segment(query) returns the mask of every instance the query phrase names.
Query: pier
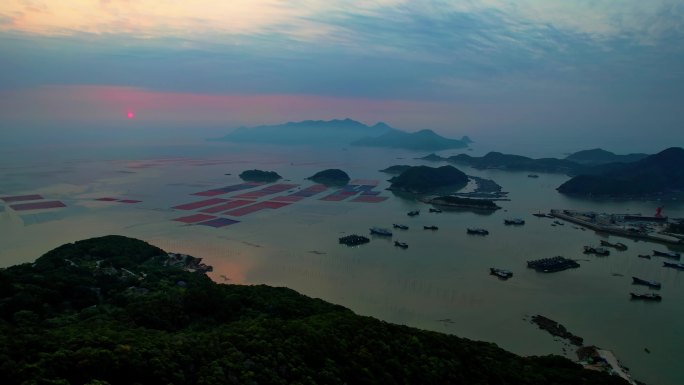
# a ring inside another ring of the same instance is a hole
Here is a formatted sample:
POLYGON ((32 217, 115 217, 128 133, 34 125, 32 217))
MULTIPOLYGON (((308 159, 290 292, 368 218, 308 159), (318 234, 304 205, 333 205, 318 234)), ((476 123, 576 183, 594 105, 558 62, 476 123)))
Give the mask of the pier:
POLYGON ((557 218, 586 227, 595 231, 607 233, 635 239, 644 239, 671 245, 683 245, 684 241, 676 237, 658 233, 640 231, 639 229, 633 228, 629 228, 624 225, 610 224, 603 224, 578 212, 572 212, 568 210, 560 210, 554 209, 550 211, 550 215, 557 218))

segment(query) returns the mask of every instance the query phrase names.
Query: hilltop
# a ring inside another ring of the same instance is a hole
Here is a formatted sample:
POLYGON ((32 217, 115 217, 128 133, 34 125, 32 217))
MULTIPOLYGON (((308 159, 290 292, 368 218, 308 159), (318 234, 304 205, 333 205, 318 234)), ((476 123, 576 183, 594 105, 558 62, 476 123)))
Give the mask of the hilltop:
POLYGON ((569 155, 564 159, 567 160, 584 165, 599 165, 613 163, 631 163, 642 159, 648 156, 648 154, 639 153, 635 153, 623 155, 618 155, 612 152, 598 148, 596 149, 579 151, 569 155))
POLYGON ((166 252, 139 240, 118 236, 105 236, 62 245, 30 263, 0 269, 0 383, 5 385, 36 384, 280 384, 406 384, 625 384, 620 378, 588 370, 559 356, 521 357, 505 351, 495 345, 388 323, 369 317, 358 316, 346 308, 304 296, 286 288, 217 284, 201 272, 207 268, 196 258, 166 252))
POLYGON ((672 147, 634 162, 626 164, 610 164, 598 169, 592 174, 583 173, 572 178, 557 188, 558 191, 565 194, 622 197, 630 197, 675 192, 684 190, 684 149, 677 147, 672 147))

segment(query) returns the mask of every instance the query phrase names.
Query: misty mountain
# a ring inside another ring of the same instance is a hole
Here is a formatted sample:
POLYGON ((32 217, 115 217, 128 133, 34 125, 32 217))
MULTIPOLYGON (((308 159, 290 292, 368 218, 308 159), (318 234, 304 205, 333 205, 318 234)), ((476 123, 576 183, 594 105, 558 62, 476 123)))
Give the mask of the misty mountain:
POLYGON ((635 162, 624 164, 611 164, 602 171, 598 173, 588 175, 584 174, 574 177, 557 188, 559 192, 566 194, 625 197, 671 192, 684 190, 684 149, 677 147, 671 147, 657 154, 648 156, 635 162))
POLYGON ((241 127, 222 137, 209 140, 219 141, 284 144, 346 144, 364 137, 381 135, 398 130, 382 122, 369 126, 349 118, 341 120, 339 119, 326 121, 320 120, 310 120, 273 125, 267 125, 252 127, 241 127))
MULTIPOLYGON (((410 133, 396 130, 387 132, 377 137, 368 137, 352 142, 352 145, 359 146, 377 147, 400 148, 414 150, 432 151, 462 148, 467 147, 467 142, 461 140, 445 138, 428 129, 410 133)), ((465 137, 464 138, 469 140, 469 138, 465 137)))
POLYGON ((612 152, 597 148, 596 149, 586 150, 575 152, 564 159, 585 165, 596 165, 612 163, 631 163, 642 159, 648 156, 648 154, 639 153, 635 153, 623 155, 618 155, 612 152))

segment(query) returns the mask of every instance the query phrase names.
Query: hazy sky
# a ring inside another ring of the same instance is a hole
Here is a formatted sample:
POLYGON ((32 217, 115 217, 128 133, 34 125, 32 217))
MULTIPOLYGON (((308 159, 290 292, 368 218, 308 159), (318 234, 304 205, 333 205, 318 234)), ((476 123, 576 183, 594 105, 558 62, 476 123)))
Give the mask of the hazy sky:
POLYGON ((305 119, 353 118, 371 124, 381 120, 410 131, 428 127, 447 135, 467 134, 474 138, 523 137, 538 141, 589 139, 602 146, 617 141, 654 146, 684 144, 684 0, 557 0, 485 1, 239 0, 222 1, 138 0, 3 0, 0 4, 0 127, 27 126, 55 127, 102 122, 143 125, 183 124, 233 127, 305 119))

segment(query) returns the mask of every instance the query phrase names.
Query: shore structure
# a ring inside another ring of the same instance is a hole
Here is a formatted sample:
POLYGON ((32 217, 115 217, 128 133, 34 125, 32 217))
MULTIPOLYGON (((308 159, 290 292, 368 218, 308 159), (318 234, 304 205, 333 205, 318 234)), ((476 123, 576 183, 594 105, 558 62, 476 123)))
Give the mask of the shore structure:
POLYGON ((580 225, 593 230, 630 238, 645 239, 671 245, 684 245, 684 239, 676 236, 664 233, 668 223, 668 219, 659 217, 651 217, 629 214, 600 214, 592 212, 582 212, 578 211, 554 209, 550 211, 550 215, 557 218, 580 225))

